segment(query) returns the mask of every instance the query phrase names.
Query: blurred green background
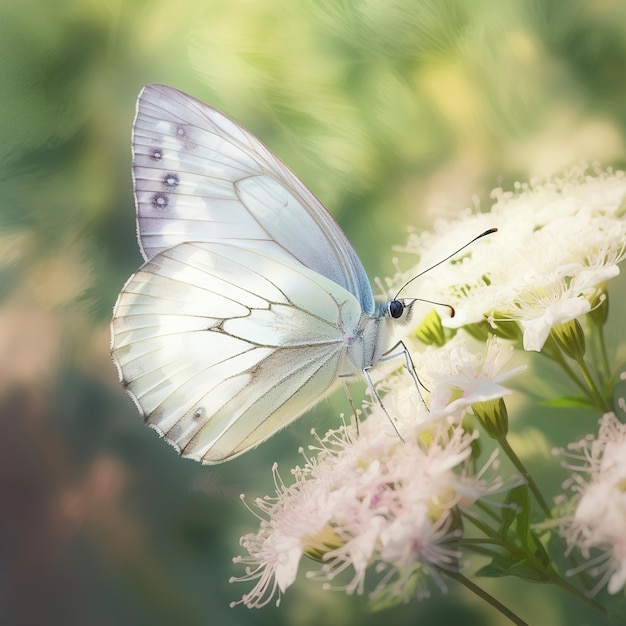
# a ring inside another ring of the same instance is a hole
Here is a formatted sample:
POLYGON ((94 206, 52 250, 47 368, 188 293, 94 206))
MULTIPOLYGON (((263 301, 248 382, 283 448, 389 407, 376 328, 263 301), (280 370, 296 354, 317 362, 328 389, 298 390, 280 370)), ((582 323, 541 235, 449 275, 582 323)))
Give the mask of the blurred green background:
MULTIPOLYGON (((264 495, 272 490, 271 463, 278 459, 286 476, 312 426, 322 431, 346 408, 343 397, 332 399, 257 450, 223 466, 204 467, 182 459, 139 420, 132 402, 123 392, 109 358, 109 318, 119 289, 141 262, 135 238, 130 166, 130 131, 136 96, 144 83, 161 82, 178 87, 226 112, 262 139, 319 196, 344 228, 372 277, 393 273, 394 245, 404 243, 408 228, 427 228, 436 210, 458 211, 497 186, 552 173, 580 159, 623 167, 626 124, 626 2, 615 0, 582 1, 270 0, 4 0, 0 8, 0 405, 2 436, 0 440, 0 623, 63 625, 272 624, 309 625, 441 623, 504 624, 505 620, 453 584, 451 593, 371 616, 365 599, 327 591, 304 579, 289 590, 280 607, 256 611, 227 606, 250 588, 246 584, 228 585, 229 576, 243 573, 231 564, 241 534, 256 528, 255 519, 240 505, 238 494, 264 495)), ((593 619, 559 593, 511 580, 484 583, 531 624, 593 623, 593 619)))

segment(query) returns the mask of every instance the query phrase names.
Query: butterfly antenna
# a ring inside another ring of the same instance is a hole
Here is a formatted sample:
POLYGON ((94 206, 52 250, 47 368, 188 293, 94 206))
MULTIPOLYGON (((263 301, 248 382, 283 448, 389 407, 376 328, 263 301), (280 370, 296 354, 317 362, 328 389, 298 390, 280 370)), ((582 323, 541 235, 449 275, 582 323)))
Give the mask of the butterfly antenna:
POLYGON ((455 314, 455 310, 453 306, 446 303, 420 298, 415 298, 412 302, 418 301, 427 303, 448 308, 450 312, 450 317, 454 318, 455 314))
MULTIPOLYGON (((452 253, 426 269, 414 276, 402 285, 402 286, 395 295, 394 300, 398 298, 399 294, 412 282, 421 276, 447 261, 448 260, 479 239, 490 234, 497 232, 498 228, 490 228, 472 239, 452 253)), ((434 302, 433 304, 442 304, 442 306, 447 306, 452 309, 453 314, 455 310, 449 305, 434 302)), ((420 300, 426 302, 431 302, 426 300, 420 300)))

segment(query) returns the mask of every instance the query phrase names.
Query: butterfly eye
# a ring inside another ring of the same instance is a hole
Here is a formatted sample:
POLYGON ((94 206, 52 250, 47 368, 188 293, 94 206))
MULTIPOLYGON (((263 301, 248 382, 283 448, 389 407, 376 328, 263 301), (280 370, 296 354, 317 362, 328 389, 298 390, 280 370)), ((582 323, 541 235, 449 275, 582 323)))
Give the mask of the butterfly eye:
POLYGON ((402 315, 404 311, 404 305, 401 301, 397 300, 393 300, 389 303, 388 308, 390 316, 395 319, 399 319, 402 315))

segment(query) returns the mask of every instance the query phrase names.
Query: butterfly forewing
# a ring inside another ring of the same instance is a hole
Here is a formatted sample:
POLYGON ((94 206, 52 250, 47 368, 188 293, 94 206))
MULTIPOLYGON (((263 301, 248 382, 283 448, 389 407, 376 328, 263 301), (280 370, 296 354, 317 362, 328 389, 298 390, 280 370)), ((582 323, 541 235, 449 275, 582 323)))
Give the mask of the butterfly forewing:
POLYGON ((161 85, 150 85, 144 88, 139 98, 133 133, 133 167, 139 240, 145 258, 149 259, 164 250, 187 241, 222 241, 261 247, 276 256, 298 262, 346 289, 357 298, 364 313, 372 315, 375 307, 372 290, 361 262, 338 225, 317 199, 293 173, 259 141, 239 125, 214 109, 180 91, 161 85))

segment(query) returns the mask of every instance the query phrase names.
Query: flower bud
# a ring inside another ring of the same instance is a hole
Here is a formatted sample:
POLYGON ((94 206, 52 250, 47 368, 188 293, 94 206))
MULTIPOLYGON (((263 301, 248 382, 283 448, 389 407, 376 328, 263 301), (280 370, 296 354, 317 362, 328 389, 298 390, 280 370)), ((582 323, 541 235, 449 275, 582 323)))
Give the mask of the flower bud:
POLYGON ((508 430, 508 413, 503 398, 497 398, 499 399, 477 402, 471 405, 474 414, 489 436, 497 440, 506 437, 508 430))
POLYGON ((421 341, 429 345, 433 345, 439 347, 445 345, 446 341, 445 330, 441 322, 441 318, 433 308, 423 320, 420 325, 415 331, 415 336, 421 341))
POLYGON ((551 334, 554 339, 561 350, 570 357, 575 360, 581 360, 585 354, 585 337, 580 323, 575 319, 555 326, 551 330, 551 334))

